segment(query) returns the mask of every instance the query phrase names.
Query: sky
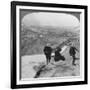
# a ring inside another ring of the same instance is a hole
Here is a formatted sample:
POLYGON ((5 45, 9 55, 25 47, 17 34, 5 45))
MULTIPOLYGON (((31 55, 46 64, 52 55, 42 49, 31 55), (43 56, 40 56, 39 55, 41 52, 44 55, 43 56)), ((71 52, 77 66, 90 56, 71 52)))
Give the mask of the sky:
POLYGON ((34 26, 47 27, 48 26, 53 27, 57 27, 62 29, 63 28, 68 30, 72 29, 70 30, 77 30, 75 29, 80 27, 80 13, 72 12, 57 12, 59 13, 55 12, 48 12, 34 11, 21 10, 21 14, 20 12, 21 18, 20 19, 23 26, 24 26, 28 29, 32 27, 30 26, 34 26))

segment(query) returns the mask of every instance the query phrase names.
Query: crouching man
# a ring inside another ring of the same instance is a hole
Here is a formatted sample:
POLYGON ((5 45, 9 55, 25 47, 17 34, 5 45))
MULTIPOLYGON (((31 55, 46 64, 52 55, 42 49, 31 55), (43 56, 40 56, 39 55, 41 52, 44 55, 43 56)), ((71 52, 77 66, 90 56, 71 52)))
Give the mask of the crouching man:
POLYGON ((55 57, 54 58, 55 62, 60 61, 60 60, 65 61, 65 57, 61 55, 60 50, 61 52, 61 48, 60 48, 56 50, 55 53, 55 57))

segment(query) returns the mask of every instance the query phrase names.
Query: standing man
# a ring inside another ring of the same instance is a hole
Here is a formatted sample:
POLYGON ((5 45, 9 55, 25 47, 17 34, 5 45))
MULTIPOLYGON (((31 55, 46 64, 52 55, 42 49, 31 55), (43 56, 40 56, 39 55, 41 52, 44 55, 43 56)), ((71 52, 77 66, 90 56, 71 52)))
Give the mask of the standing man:
POLYGON ((76 51, 80 52, 72 45, 74 44, 70 45, 71 46, 69 51, 70 57, 71 55, 73 59, 72 64, 75 65, 77 64, 75 64, 76 56, 75 57, 76 51))
POLYGON ((44 48, 44 53, 46 57, 47 63, 47 65, 50 61, 51 57, 52 49, 50 45, 51 44, 47 44, 44 48))

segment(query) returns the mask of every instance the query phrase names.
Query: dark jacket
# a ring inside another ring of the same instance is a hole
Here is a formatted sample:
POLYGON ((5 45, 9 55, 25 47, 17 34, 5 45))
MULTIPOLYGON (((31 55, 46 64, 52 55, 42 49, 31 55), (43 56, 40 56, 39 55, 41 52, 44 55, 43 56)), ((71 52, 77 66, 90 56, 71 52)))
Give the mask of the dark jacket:
POLYGON ((47 55, 51 55, 52 49, 51 47, 47 46, 45 46, 44 49, 44 53, 47 55))
POLYGON ((75 55, 76 54, 76 50, 78 50, 74 47, 70 47, 69 53, 71 54, 69 55, 75 55))
POLYGON ((56 50, 58 51, 55 51, 55 58, 54 56, 55 61, 64 60, 65 60, 64 55, 63 57, 60 53, 60 50, 56 50))

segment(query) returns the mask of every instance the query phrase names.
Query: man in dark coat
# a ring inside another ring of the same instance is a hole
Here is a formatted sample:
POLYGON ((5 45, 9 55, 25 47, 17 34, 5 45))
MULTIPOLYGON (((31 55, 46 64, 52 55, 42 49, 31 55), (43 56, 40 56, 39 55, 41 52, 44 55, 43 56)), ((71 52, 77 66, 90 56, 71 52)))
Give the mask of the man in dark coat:
POLYGON ((75 55, 77 50, 79 52, 74 46, 71 46, 69 51, 70 57, 71 55, 73 59, 72 64, 75 65, 76 65, 75 63, 76 57, 75 55))
POLYGON ((51 49, 50 45, 46 45, 44 48, 44 53, 46 57, 47 63, 47 65, 50 61, 51 59, 52 47, 51 49))
POLYGON ((60 54, 61 48, 60 48, 55 51, 55 55, 54 59, 56 62, 60 60, 61 60, 65 61, 65 57, 60 54))

